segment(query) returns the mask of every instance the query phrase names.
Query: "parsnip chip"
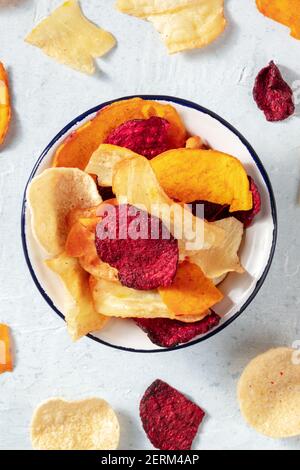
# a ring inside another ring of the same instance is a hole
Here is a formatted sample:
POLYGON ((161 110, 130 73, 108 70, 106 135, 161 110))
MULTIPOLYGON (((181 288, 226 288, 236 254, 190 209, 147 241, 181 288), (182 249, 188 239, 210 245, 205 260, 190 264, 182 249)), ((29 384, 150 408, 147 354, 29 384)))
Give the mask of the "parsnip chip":
POLYGON ((149 213, 160 218, 164 223, 174 237, 178 239, 180 254, 180 258, 183 259, 194 249, 209 248, 213 246, 218 246, 222 241, 224 237, 224 231, 220 228, 212 225, 194 216, 185 208, 180 205, 175 203, 168 197, 160 186, 148 160, 145 157, 140 156, 124 160, 119 162, 115 167, 113 179, 113 191, 116 195, 119 202, 123 203, 125 199, 129 204, 140 207, 140 206, 149 213))
POLYGON ((200 268, 196 265, 186 261, 180 264, 179 264, 175 278, 171 286, 157 289, 163 301, 169 309, 172 312, 176 315, 192 315, 199 316, 202 314, 204 318, 208 314, 207 310, 223 299, 223 294, 214 285, 212 281, 205 276, 200 268))
POLYGON ((174 149, 166 152, 152 159, 150 163, 161 186, 170 198, 186 203, 201 200, 224 205, 230 205, 230 212, 239 211, 246 211, 252 209, 253 201, 248 176, 241 162, 236 158, 227 154, 213 150, 194 149, 174 149))
POLYGON ((46 261, 46 265, 54 272, 59 275, 66 288, 72 297, 73 303, 72 307, 66 312, 65 318, 70 336, 75 341, 91 332, 100 330, 104 327, 108 320, 105 316, 101 315, 95 311, 89 285, 89 274, 82 269, 77 259, 63 253, 57 257, 46 261))
POLYGON ((243 273, 244 271, 240 263, 238 253, 241 243, 243 235, 243 224, 234 217, 224 219, 214 222, 213 224, 223 229, 225 233, 225 237, 221 245, 215 248, 212 248, 208 250, 199 250, 195 255, 190 257, 189 260, 199 266, 207 277, 212 278, 218 278, 229 272, 234 272, 243 273))
POLYGON ((178 11, 184 7, 199 4, 201 0, 136 0, 117 0, 116 5, 119 10, 123 13, 139 17, 146 17, 149 15, 178 11))
POLYGON ((91 276, 90 283, 94 304, 96 311, 104 315, 108 316, 126 318, 171 318, 175 319, 175 314, 169 311, 157 291, 141 291, 123 286, 118 282, 110 282, 103 279, 96 279, 91 276))
POLYGON ((300 374, 299 353, 291 348, 279 347, 268 351, 256 357, 247 365, 240 378, 237 391, 239 403, 242 415, 249 425, 259 432, 267 436, 275 438, 285 438, 300 435, 300 374))
POLYGON ((105 400, 97 398, 92 398, 84 400, 72 401, 68 401, 58 398, 52 398, 42 403, 34 412, 31 424, 31 439, 33 448, 37 450, 117 450, 120 436, 120 428, 117 416, 112 408, 105 400))
POLYGON ((11 118, 11 110, 10 99, 9 84, 7 71, 5 70, 4 66, 0 61, 0 145, 3 144, 8 131, 11 118))
POLYGON ((186 130, 182 121, 178 113, 174 107, 168 104, 163 104, 156 101, 146 100, 139 98, 132 98, 132 99, 115 102, 105 107, 99 111, 95 118, 89 121, 75 131, 60 145, 55 154, 53 162, 53 166, 60 167, 71 167, 85 169, 92 155, 97 149, 102 142, 103 144, 111 132, 125 122, 134 119, 147 119, 153 116, 157 116, 165 119, 170 123, 169 138, 173 148, 178 148, 183 147, 186 137, 186 130))
POLYGON ((98 27, 87 19, 82 13, 79 5, 76 0, 68 0, 51 13, 51 15, 36 26, 26 38, 25 41, 40 48, 46 54, 61 63, 69 66, 74 69, 84 73, 91 74, 95 72, 94 58, 101 57, 114 47, 116 43, 114 36, 110 33, 98 27))
POLYGON ((4 324, 0 324, 0 374, 7 372, 12 372, 13 368, 13 361, 11 347, 11 343, 9 327, 8 326, 4 324))
POLYGON ((226 20, 224 16, 224 0, 199 0, 195 5, 187 6, 177 11, 155 15, 151 15, 147 18, 161 35, 169 53, 174 53, 206 46, 218 38, 224 30, 226 26, 226 20))
POLYGON ((289 27, 291 31, 291 36, 297 39, 300 39, 300 0, 256 0, 257 7, 262 14, 284 25, 289 27))
POLYGON ((102 202, 96 185, 91 176, 84 172, 74 168, 52 168, 46 170, 42 173, 34 178, 30 184, 27 191, 27 199, 31 212, 33 233, 38 241, 48 253, 55 256, 63 251, 65 244, 68 231, 67 216, 72 209, 79 208, 90 208, 99 204, 102 202))
POLYGON ((113 170, 115 165, 120 161, 124 159, 138 156, 136 153, 126 148, 108 144, 101 144, 97 150, 93 153, 85 170, 87 173, 96 175, 98 179, 98 184, 103 187, 111 187, 112 185, 113 170))

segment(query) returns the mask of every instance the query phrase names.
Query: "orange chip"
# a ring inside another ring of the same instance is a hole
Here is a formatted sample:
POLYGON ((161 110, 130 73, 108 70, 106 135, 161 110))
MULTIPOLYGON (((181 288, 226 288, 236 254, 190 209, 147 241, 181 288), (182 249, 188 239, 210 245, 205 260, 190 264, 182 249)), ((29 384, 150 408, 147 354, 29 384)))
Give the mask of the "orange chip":
POLYGON ((84 170, 88 163, 91 156, 96 151, 100 144, 104 143, 106 139, 113 130, 128 120, 137 119, 146 119, 152 116, 158 116, 167 119, 171 125, 170 135, 172 142, 172 147, 177 148, 184 146, 186 135, 186 130, 175 108, 170 105, 162 104, 154 101, 144 100, 140 98, 134 98, 129 100, 119 101, 107 106, 98 112, 95 118, 89 121, 71 134, 60 146, 56 151, 53 162, 53 166, 58 167, 74 167, 84 170))
POLYGON ((94 235, 85 227, 79 222, 76 222, 72 227, 68 235, 65 247, 66 255, 74 257, 80 257, 84 255, 90 247, 91 243, 94 243, 94 235))
POLYGON ((204 275, 202 271, 197 265, 185 261, 179 265, 173 284, 170 287, 160 288, 158 290, 163 301, 170 310, 178 316, 183 315, 187 316, 192 315, 198 316, 198 320, 200 319, 199 315, 203 314, 203 319, 207 314, 208 309, 223 299, 223 294, 214 286, 213 282, 204 275))
POLYGON ((80 219, 89 219, 87 220, 93 219, 98 216, 97 215, 97 211, 99 206, 95 206, 95 207, 84 209, 76 208, 71 210, 68 214, 66 220, 67 218, 67 224, 69 229, 71 229, 74 224, 78 222, 79 222, 80 219))
POLYGON ((288 26, 291 30, 291 36, 297 39, 300 39, 300 0, 256 0, 257 7, 262 14, 286 26, 288 26))
POLYGON ((184 149, 170 150, 154 158, 150 162, 158 180, 163 189, 172 199, 186 203, 202 200, 223 205, 230 205, 230 212, 245 210, 251 210, 253 203, 249 180, 246 172, 240 161, 234 157, 218 151, 198 149, 188 149, 184 149))
POLYGON ((5 372, 11 372, 13 369, 13 364, 11 350, 11 343, 10 338, 9 329, 8 325, 0 324, 0 374, 4 373, 5 372))
POLYGON ((0 145, 4 142, 9 127, 11 116, 10 96, 9 91, 8 75, 2 63, 0 61, 0 145))

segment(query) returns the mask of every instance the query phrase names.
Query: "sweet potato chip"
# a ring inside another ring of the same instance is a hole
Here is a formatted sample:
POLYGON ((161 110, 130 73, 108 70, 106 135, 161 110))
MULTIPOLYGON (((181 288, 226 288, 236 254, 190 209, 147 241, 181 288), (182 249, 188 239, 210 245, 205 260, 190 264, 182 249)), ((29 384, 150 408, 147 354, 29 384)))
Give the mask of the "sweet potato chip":
POLYGON ((38 241, 48 253, 55 256, 62 252, 64 249, 68 231, 67 217, 71 210, 77 208, 90 208, 101 203, 102 199, 99 195, 96 184, 88 174, 75 168, 52 168, 46 170, 42 173, 34 178, 30 184, 27 191, 27 199, 31 212, 33 233, 38 241))
POLYGON ((151 214, 161 219, 174 237, 178 239, 180 255, 180 259, 184 259, 191 250, 216 246, 222 242, 224 235, 223 230, 219 228, 207 223, 199 218, 194 216, 185 208, 171 200, 165 193, 159 184, 149 162, 145 157, 139 156, 139 157, 127 159, 120 162, 115 166, 113 181, 113 190, 116 195, 119 202, 123 203, 125 198, 127 203, 141 208, 151 214))
POLYGON ((122 12, 133 16, 142 17, 146 17, 149 15, 178 11, 187 6, 198 4, 199 0, 138 0, 117 0, 116 5, 118 9, 122 12))
POLYGON ((11 111, 10 98, 9 87, 8 76, 3 64, 0 61, 0 145, 3 144, 8 131, 11 118, 11 111))
POLYGON ((142 291, 122 286, 120 282, 111 282, 101 279, 97 279, 90 277, 90 286, 96 311, 104 315, 108 316, 126 318, 175 318, 175 314, 169 311, 156 290, 150 291, 142 291))
POLYGON ((0 324, 0 374, 7 372, 12 372, 13 368, 13 364, 11 348, 11 343, 9 329, 8 325, 0 324))
POLYGON ((224 205, 226 204, 230 205, 230 212, 242 210, 250 210, 253 203, 249 180, 246 172, 240 161, 236 158, 221 152, 210 150, 177 149, 168 151, 158 156, 151 160, 151 165, 161 186, 170 198, 186 203, 192 202, 198 200, 202 200, 224 205))
POLYGON ((177 315, 199 315, 203 314, 203 318, 208 314, 207 310, 223 299, 223 294, 214 286, 213 282, 204 275, 202 271, 197 265, 185 261, 179 265, 173 284, 169 287, 158 289, 160 296, 170 311, 177 315))
POLYGON ((97 398, 91 398, 84 400, 72 401, 68 401, 58 398, 53 398, 44 402, 35 410, 31 424, 31 440, 34 449, 39 450, 115 450, 118 448, 120 433, 119 423, 116 414, 108 403, 104 400, 97 398))
POLYGON ((68 256, 78 258, 83 256, 95 239, 95 238, 91 232, 79 222, 78 222, 73 225, 70 231, 67 238, 65 247, 65 251, 68 256))
POLYGON ((243 273, 244 271, 240 263, 238 255, 238 251, 240 247, 243 235, 243 224, 234 217, 230 217, 213 223, 215 225, 222 228, 225 232, 225 237, 221 245, 215 248, 212 248, 208 250, 200 250, 194 255, 189 258, 190 262, 198 265, 206 276, 212 279, 221 277, 229 272, 234 272, 243 273))
POLYGON ((150 15, 147 18, 154 26, 156 30, 160 33, 169 53, 174 53, 206 46, 217 39, 225 29, 226 25, 226 20, 224 16, 224 0, 199 0, 196 4, 185 7, 177 11, 166 13, 150 15))
POLYGON ((36 26, 26 38, 25 41, 41 49, 44 53, 53 58, 57 61, 83 73, 92 74, 95 72, 94 58, 101 57, 109 51, 115 46, 116 41, 112 34, 98 27, 83 16, 79 5, 76 0, 68 0, 50 14, 51 15, 36 26))
POLYGON ((270 350, 256 357, 247 365, 240 378, 237 391, 239 403, 242 415, 249 425, 261 434, 274 438, 285 438, 300 435, 300 375, 299 352, 290 348, 284 347, 278 347, 270 350))
POLYGON ((171 124, 170 133, 170 137, 173 148, 179 148, 184 146, 186 135, 186 131, 178 113, 173 106, 154 101, 144 100, 140 98, 135 98, 131 99, 115 102, 99 111, 95 118, 89 121, 71 134, 60 146, 56 151, 53 162, 53 166, 62 167, 75 167, 84 170, 86 167, 92 155, 105 140, 113 130, 125 122, 134 119, 146 119, 152 116, 158 116, 167 120, 171 124))
POLYGON ((289 27, 291 31, 291 36, 297 39, 300 39, 300 0, 256 0, 257 7, 262 14, 284 25, 289 27))
POLYGON ((104 326, 108 319, 95 311, 89 285, 89 274, 82 269, 77 259, 69 256, 64 252, 57 257, 46 261, 46 265, 54 272, 59 275, 66 288, 72 297, 73 304, 66 312, 65 317, 69 333, 74 342, 90 332, 101 330, 104 326))
POLYGON ((96 175, 98 180, 98 184, 103 187, 111 187, 112 185, 113 170, 116 164, 120 161, 124 159, 138 156, 136 153, 126 148, 108 144, 101 144, 97 150, 93 153, 85 170, 87 173, 96 175))

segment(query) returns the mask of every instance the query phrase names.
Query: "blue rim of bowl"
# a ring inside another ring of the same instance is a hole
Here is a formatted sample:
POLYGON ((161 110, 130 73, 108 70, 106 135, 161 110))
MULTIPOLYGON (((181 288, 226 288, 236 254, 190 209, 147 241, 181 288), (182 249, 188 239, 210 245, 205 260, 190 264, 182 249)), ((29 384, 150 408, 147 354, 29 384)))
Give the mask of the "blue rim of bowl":
POLYGON ((32 278, 37 288, 50 307, 65 321, 64 316, 56 306, 41 285, 32 266, 29 255, 26 239, 26 192, 29 184, 35 175, 42 161, 57 141, 79 122, 109 105, 115 102, 135 98, 141 98, 149 100, 172 102, 201 112, 210 116, 218 121, 236 135, 249 152, 260 172, 267 187, 270 200, 271 210, 274 227, 272 244, 269 258, 263 273, 250 296, 238 311, 230 318, 206 334, 194 340, 187 343, 168 348, 152 349, 138 349, 115 345, 89 334, 86 336, 97 342, 115 349, 129 352, 140 353, 157 353, 173 351, 183 349, 199 343, 213 336, 224 329, 240 316, 255 298, 262 286, 270 269, 274 255, 276 246, 278 229, 277 214, 276 203, 271 183, 266 171, 260 159, 253 148, 241 133, 225 120, 215 113, 202 106, 190 101, 183 99, 165 95, 132 95, 108 101, 88 110, 77 117, 64 127, 51 141, 44 150, 36 162, 25 187, 23 198, 21 218, 21 234, 23 250, 26 262, 32 278))

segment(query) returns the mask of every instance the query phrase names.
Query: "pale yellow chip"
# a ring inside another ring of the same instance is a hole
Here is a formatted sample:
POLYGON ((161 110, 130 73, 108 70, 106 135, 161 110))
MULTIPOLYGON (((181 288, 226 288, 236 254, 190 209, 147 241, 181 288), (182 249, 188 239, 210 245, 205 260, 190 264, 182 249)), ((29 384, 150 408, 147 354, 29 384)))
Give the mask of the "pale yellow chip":
POLYGON ((111 187, 112 185, 113 170, 116 164, 122 160, 129 158, 139 156, 134 152, 126 148, 108 144, 101 144, 97 150, 93 153, 85 170, 87 173, 96 175, 98 179, 98 184, 103 187, 111 187))
POLYGON ((155 15, 151 15, 147 18, 161 35, 169 53, 174 53, 190 49, 199 48, 206 46, 218 38, 224 30, 226 26, 226 20, 224 16, 224 0, 199 0, 196 5, 188 6, 178 11, 155 15))
POLYGON ((300 364, 298 352, 290 348, 282 347, 270 350, 252 360, 245 369, 240 378, 238 385, 238 398, 242 415, 250 426, 260 433, 273 438, 284 438, 300 435, 300 364))
POLYGON ((31 439, 33 448, 37 450, 117 450, 120 436, 120 428, 117 416, 112 408, 105 400, 97 398, 93 398, 75 401, 68 401, 58 398, 52 398, 41 404, 34 412, 31 424, 31 439))
POLYGON ((27 191, 27 200, 31 213, 31 222, 34 236, 47 252, 54 256, 59 254, 64 250, 68 229, 66 222, 66 217, 71 210, 75 208, 89 208, 100 204, 102 200, 98 192, 97 186, 91 176, 81 170, 72 168, 52 168, 46 170, 32 180, 27 191))
POLYGON ((140 17, 147 17, 148 15, 152 15, 162 13, 178 11, 184 7, 192 5, 198 4, 203 0, 117 0, 116 5, 119 10, 124 13, 135 16, 140 17))
POLYGON ((174 203, 166 194, 160 186, 149 162, 145 157, 137 156, 138 157, 123 160, 115 165, 113 179, 113 192, 115 193, 119 203, 126 202, 130 204, 141 208, 151 214, 160 218, 172 234, 178 239, 180 255, 182 260, 195 249, 196 251, 201 248, 207 249, 220 244, 224 237, 224 230, 206 222, 197 217, 193 216, 190 211, 178 204, 174 203))
POLYGON ((133 289, 123 286, 118 282, 112 282, 101 279, 92 278, 90 283, 94 304, 96 311, 104 315, 108 316, 126 318, 171 318, 175 319, 175 315, 169 311, 167 307, 163 302, 159 294, 156 290, 150 291, 144 291, 133 289))
POLYGON ((103 56, 116 45, 116 41, 112 34, 98 27, 87 19, 82 13, 79 5, 76 0, 68 0, 58 8, 52 12, 50 16, 37 25, 26 38, 25 41, 40 48, 46 54, 61 63, 67 65, 76 70, 89 74, 93 74, 95 70, 94 58, 103 56))
POLYGON ((234 217, 231 217, 214 222, 213 225, 223 229, 225 233, 225 237, 220 246, 206 250, 200 250, 194 255, 189 258, 189 260, 200 267, 206 276, 212 279, 216 278, 220 278, 230 272, 234 272, 243 273, 244 271, 240 263, 238 253, 242 240, 244 229, 243 224, 234 217))
POLYGON ((74 342, 89 333, 100 330, 106 325, 108 318, 100 314, 95 310, 89 284, 89 274, 80 266, 79 261, 75 258, 67 256, 64 252, 57 257, 46 261, 46 265, 54 272, 59 275, 66 288, 70 294, 73 302, 67 310, 65 315, 68 331, 74 342))

